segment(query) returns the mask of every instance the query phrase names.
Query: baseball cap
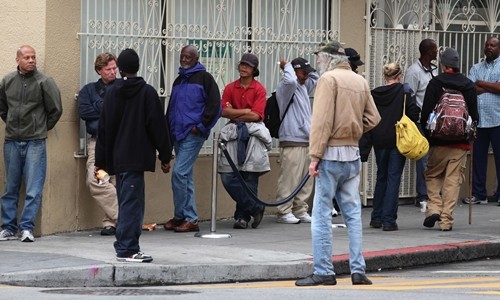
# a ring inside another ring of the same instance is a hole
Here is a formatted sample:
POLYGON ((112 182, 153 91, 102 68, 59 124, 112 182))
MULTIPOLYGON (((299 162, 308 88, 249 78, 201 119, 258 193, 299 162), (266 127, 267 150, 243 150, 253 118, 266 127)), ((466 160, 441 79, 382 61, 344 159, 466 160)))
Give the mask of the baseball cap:
POLYGON ((318 51, 315 52, 315 54, 318 54, 320 52, 325 52, 330 54, 339 55, 345 55, 345 51, 341 44, 337 41, 334 40, 327 43, 323 46, 320 47, 318 51))
POLYGON ((345 48, 345 53, 351 63, 357 66, 360 66, 364 64, 361 60, 360 57, 359 53, 354 49, 352 48, 345 48))
POLYGON ((240 61, 240 63, 244 63, 249 65, 252 67, 257 69, 258 67, 259 61, 257 57, 253 54, 249 53, 245 53, 242 57, 240 61))
POLYGON ((291 61, 291 64, 294 69, 301 69, 307 73, 313 72, 317 71, 315 69, 311 67, 309 62, 305 59, 301 57, 297 57, 291 61))

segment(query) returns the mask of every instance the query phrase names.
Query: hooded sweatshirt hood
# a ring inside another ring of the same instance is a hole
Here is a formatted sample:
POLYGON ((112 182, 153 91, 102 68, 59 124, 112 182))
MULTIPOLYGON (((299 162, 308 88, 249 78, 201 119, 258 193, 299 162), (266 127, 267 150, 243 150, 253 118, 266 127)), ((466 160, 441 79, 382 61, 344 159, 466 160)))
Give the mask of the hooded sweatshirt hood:
POLYGON ((178 74, 184 77, 188 78, 193 74, 200 71, 206 71, 206 68, 199 62, 197 62, 194 66, 188 69, 185 69, 180 67, 179 70, 178 74))
POLYGON ((456 76, 458 75, 462 75, 459 73, 444 73, 434 78, 443 86, 447 87, 448 89, 452 89, 457 90, 462 92, 475 88, 475 84, 465 76, 456 76))
POLYGON ((123 77, 125 78, 115 80, 114 86, 115 84, 119 94, 123 99, 127 99, 132 98, 136 96, 138 92, 140 92, 146 83, 142 77, 123 77))
MULTIPOLYGON (((399 83, 393 83, 395 84, 386 85, 375 88, 371 92, 381 118, 380 123, 369 133, 371 137, 374 148, 392 148, 396 146, 396 141, 395 124, 401 119, 403 112, 403 106, 405 101, 403 84, 399 83)), ((413 122, 418 121, 420 111, 416 103, 415 97, 407 96, 410 94, 407 94, 406 101, 406 114, 413 122)))

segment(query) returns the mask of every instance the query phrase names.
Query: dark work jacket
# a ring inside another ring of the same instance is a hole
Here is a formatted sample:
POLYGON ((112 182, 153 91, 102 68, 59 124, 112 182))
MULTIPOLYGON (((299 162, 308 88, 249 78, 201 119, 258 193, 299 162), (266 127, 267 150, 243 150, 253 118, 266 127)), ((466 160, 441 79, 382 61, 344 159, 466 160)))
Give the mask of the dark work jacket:
MULTIPOLYGON (((85 85, 80 91, 78 95, 78 107, 80 118, 84 120, 86 124, 86 130, 91 136, 96 137, 98 128, 98 123, 101 111, 104 96, 108 87, 100 78, 97 82, 93 82, 85 85)), ((114 82, 112 82, 108 85, 110 85, 114 82)))
MULTIPOLYGON (((377 87, 371 91, 371 93, 381 118, 380 123, 371 131, 366 134, 368 134, 374 148, 392 148, 396 147, 396 139, 395 124, 401 119, 403 112, 404 95, 403 84, 399 83, 394 83, 394 84, 377 87)), ((413 122, 418 122, 420 110, 416 103, 416 98, 411 96, 411 89, 406 98, 406 114, 413 122)))
POLYGON ((430 114, 434 109, 438 101, 444 92, 443 88, 461 91, 468 106, 468 111, 473 121, 478 122, 479 119, 477 107, 477 95, 474 82, 469 79, 460 73, 443 73, 431 79, 428 85, 426 91, 422 107, 421 119, 420 121, 425 134, 431 146, 440 145, 463 144, 470 144, 465 138, 463 141, 446 141, 429 138, 429 133, 425 128, 430 114))
POLYGON ((172 147, 169 136, 168 126, 163 113, 163 108, 155 89, 146 83, 142 77, 131 77, 122 79, 117 79, 113 85, 109 87, 106 93, 99 122, 95 156, 96 158, 95 165, 106 170, 109 174, 116 174, 131 171, 155 171, 156 161, 156 149, 159 153, 158 158, 163 163, 170 162, 172 155, 172 147))

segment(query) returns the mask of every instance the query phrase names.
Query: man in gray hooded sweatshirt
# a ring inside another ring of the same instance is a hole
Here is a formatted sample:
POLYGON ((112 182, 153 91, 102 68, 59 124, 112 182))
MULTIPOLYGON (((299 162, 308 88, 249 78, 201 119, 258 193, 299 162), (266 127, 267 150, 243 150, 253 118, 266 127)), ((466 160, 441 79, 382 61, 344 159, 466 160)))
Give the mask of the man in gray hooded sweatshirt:
MULTIPOLYGON (((311 114, 311 104, 309 96, 313 91, 320 76, 305 58, 298 57, 289 62, 285 60, 280 60, 280 67, 284 73, 276 90, 276 95, 280 111, 282 122, 279 132, 280 160, 280 168, 277 191, 277 199, 285 198, 296 188, 303 177, 308 173, 309 159, 309 141, 311 114)), ((278 206, 278 216, 277 223, 296 224, 301 222, 310 223, 312 219, 308 213, 308 206, 307 202, 312 193, 314 180, 310 179, 293 199, 294 200, 278 206)))

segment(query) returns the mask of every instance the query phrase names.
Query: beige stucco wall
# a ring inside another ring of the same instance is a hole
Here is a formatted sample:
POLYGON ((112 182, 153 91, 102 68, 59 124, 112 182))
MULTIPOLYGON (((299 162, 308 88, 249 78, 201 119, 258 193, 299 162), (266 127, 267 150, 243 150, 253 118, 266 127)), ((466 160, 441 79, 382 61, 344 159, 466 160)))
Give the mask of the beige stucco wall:
MULTIPOLYGON (((365 0, 341 0, 340 27, 340 39, 342 43, 345 43, 345 48, 354 48, 360 55, 362 61, 365 61, 366 54, 365 56, 366 39, 364 34, 366 25, 364 17, 365 15, 365 0)), ((358 74, 363 74, 365 65, 358 67, 358 74)))
MULTIPOLYGON (((97 228, 101 226, 102 213, 91 197, 85 184, 85 159, 74 157, 74 153, 78 148, 78 133, 79 119, 74 95, 80 90, 80 42, 78 38, 81 11, 79 0, 24 0, 18 1, 0 0, 0 26, 3 31, 4 43, 0 44, 0 77, 16 69, 15 55, 16 49, 23 44, 29 44, 35 48, 37 55, 37 65, 39 70, 54 78, 61 91, 63 106, 63 114, 55 129, 50 132, 47 140, 48 166, 41 210, 37 219, 35 233, 42 234, 97 228)), ((157 173, 146 173, 146 207, 145 222, 163 223, 173 215, 172 195, 170 181, 170 174, 157 173)), ((211 213, 211 190, 212 182, 211 175, 212 157, 201 155, 195 167, 196 198, 200 219, 209 221, 211 213)), ((231 217, 234 211, 234 203, 228 196, 219 180, 218 191, 218 218, 231 217)), ((275 163, 277 156, 271 158, 274 165, 271 173, 264 175, 261 180, 260 196, 269 199, 274 198, 276 171, 275 163)), ((0 191, 4 189, 5 176, 3 159, 0 159, 0 191)), ((0 122, 0 140, 4 135, 4 124, 0 122)), ((271 213, 276 211, 272 208, 267 211, 271 213)))

